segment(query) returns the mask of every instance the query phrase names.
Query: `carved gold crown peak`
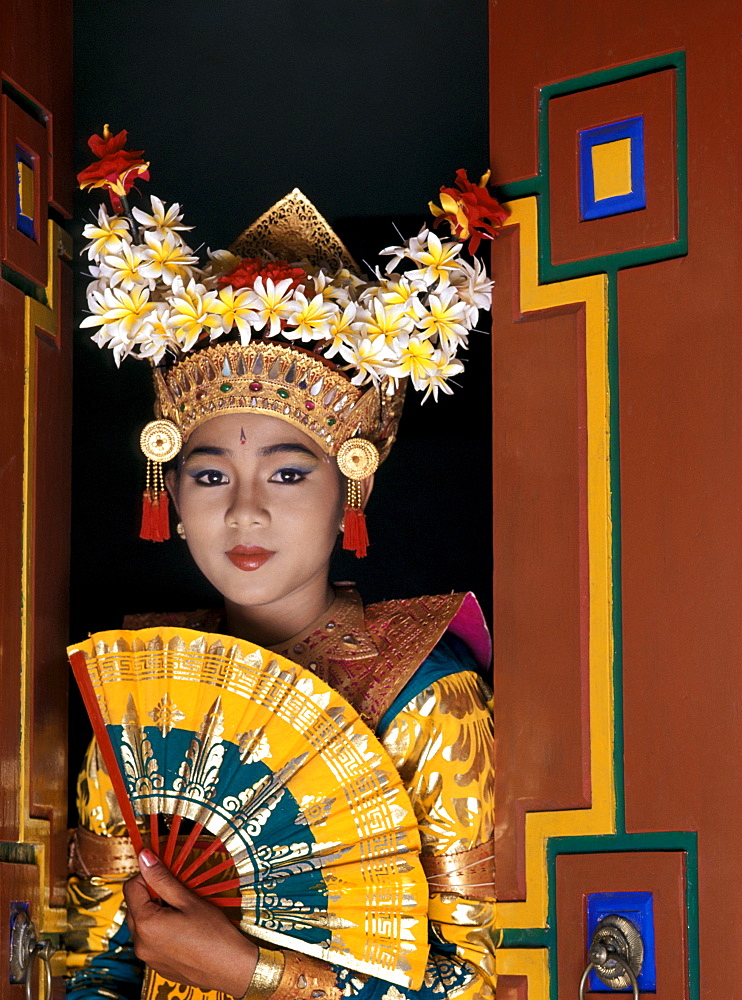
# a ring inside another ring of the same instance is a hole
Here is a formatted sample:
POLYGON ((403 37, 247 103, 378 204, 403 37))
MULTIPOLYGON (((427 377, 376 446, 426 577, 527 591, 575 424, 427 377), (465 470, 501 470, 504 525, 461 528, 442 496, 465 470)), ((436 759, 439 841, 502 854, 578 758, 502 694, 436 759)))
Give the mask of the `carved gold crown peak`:
POLYGON ((307 261, 317 267, 325 267, 335 270, 344 267, 361 276, 361 270, 343 243, 315 207, 297 187, 276 203, 247 228, 230 247, 231 252, 241 258, 265 255, 266 251, 273 256, 291 262, 307 261))

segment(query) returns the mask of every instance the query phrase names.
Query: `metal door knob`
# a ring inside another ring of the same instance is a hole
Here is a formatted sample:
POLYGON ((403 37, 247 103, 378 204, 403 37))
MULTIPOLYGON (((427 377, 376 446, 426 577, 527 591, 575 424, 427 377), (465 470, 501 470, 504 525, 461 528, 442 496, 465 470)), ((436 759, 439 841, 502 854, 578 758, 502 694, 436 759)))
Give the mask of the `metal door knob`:
POLYGON ((33 922, 25 909, 15 911, 11 927, 10 946, 10 979, 12 983, 25 983, 25 992, 26 1000, 34 1000, 32 993, 32 977, 33 965, 37 959, 41 962, 44 970, 44 979, 45 989, 42 1000, 51 1000, 52 988, 51 958, 56 950, 50 940, 39 940, 33 922))
POLYGON ((634 1000, 639 1000, 638 976, 641 971, 644 957, 644 948, 642 938, 636 926, 626 918, 616 914, 612 914, 603 918, 596 927, 590 945, 588 964, 581 977, 579 989, 579 1000, 583 1000, 585 988, 590 972, 594 969, 601 982, 615 990, 625 989, 628 985, 632 987, 634 1000))

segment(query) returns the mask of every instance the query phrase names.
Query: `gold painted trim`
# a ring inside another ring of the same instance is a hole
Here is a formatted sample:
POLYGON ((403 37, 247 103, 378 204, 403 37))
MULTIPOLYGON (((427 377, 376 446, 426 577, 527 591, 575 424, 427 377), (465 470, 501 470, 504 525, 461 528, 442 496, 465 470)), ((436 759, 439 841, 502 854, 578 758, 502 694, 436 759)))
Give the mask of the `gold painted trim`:
POLYGON ((610 481, 610 440, 608 360, 608 280, 605 273, 542 285, 538 283, 538 257, 537 198, 529 197, 508 203, 509 216, 506 226, 520 226, 520 311, 524 314, 566 305, 585 304, 586 340, 587 446, 587 518, 589 582, 589 697, 591 808, 527 813, 525 821, 526 901, 498 903, 498 924, 504 928, 546 927, 548 902, 546 847, 548 838, 560 836, 615 834, 615 802, 613 752, 614 729, 612 664, 613 658, 610 481))
POLYGON ((526 976, 528 981, 527 990, 528 1000, 549 1000, 549 980, 548 949, 504 949, 496 951, 496 967, 498 976, 526 976))
POLYGON ((59 296, 59 279, 60 257, 72 259, 72 238, 51 219, 48 223, 47 244, 48 285, 46 291, 48 307, 26 295, 24 317, 25 358, 24 363, 24 441, 21 595, 21 664, 20 699, 21 703, 19 772, 20 776, 20 841, 33 846, 39 871, 41 917, 38 930, 46 933, 61 932, 66 929, 66 909, 49 906, 49 821, 30 817, 30 793, 31 651, 30 613, 33 506, 33 418, 35 410, 35 395, 34 374, 36 356, 35 333, 38 328, 58 343, 60 335, 59 296))

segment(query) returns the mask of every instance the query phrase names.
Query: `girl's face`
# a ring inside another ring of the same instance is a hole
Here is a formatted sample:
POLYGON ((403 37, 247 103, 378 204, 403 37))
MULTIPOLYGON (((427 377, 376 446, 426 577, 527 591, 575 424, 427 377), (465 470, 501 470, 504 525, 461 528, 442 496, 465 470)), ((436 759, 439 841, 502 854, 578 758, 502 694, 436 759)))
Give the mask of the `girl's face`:
POLYGON ((193 432, 184 447, 182 466, 177 477, 171 472, 169 481, 184 528, 187 544, 199 568, 230 604, 247 609, 311 604, 311 594, 326 603, 329 562, 342 517, 342 481, 335 462, 303 432, 278 418, 260 414, 227 414, 210 419, 193 432))

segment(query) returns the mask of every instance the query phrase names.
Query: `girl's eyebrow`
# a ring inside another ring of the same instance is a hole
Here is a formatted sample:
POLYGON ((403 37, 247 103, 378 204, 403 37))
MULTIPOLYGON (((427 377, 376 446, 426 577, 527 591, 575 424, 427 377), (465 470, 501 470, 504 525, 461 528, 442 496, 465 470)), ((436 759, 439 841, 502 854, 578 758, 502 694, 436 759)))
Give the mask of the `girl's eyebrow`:
POLYGON ((234 453, 229 449, 222 448, 215 446, 211 446, 206 445, 193 448, 184 461, 188 461, 192 456, 197 455, 225 456, 232 457, 234 453))
POLYGON ((297 452, 305 454, 318 461, 318 456, 309 448, 299 443, 289 442, 284 443, 279 443, 263 447, 259 449, 258 453, 260 457, 269 457, 278 454, 290 452, 297 452))

